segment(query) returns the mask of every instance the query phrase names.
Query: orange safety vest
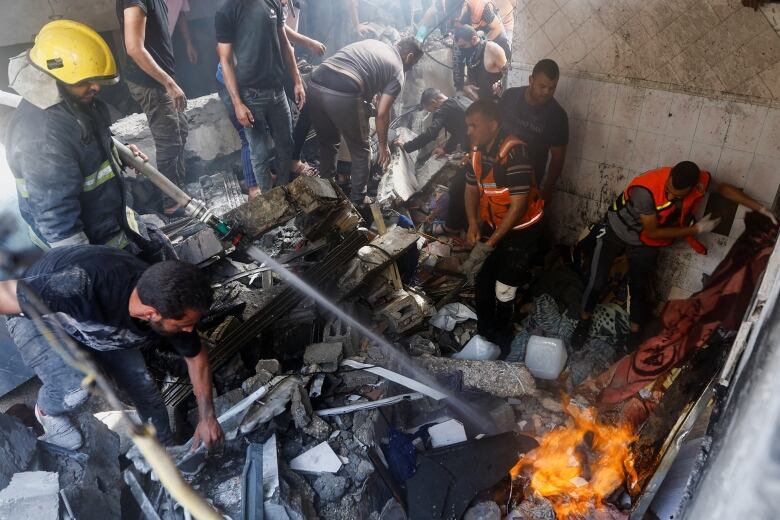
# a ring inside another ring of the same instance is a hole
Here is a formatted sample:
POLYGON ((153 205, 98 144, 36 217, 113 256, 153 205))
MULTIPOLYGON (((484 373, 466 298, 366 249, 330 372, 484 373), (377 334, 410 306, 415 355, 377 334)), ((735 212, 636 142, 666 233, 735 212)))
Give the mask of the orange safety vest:
MULTIPOLYGON (((526 144, 516 136, 508 135, 499 146, 499 151, 494 166, 487 172, 482 171, 482 152, 475 147, 471 155, 472 166, 480 192, 480 216, 482 220, 495 228, 499 227, 510 206, 511 200, 509 188, 501 188, 496 185, 494 174, 495 165, 506 166, 509 152, 513 147, 526 144)), ((531 177, 532 182, 527 201, 527 209, 513 229, 519 230, 528 228, 539 222, 543 215, 544 202, 536 184, 535 176, 532 172, 531 177)))
MULTIPOLYGON (((635 187, 641 186, 647 189, 652 193, 659 225, 663 227, 671 225, 676 225, 680 227, 685 227, 691 224, 693 216, 699 204, 706 194, 711 177, 708 171, 700 171, 698 184, 684 197, 677 222, 670 222, 676 208, 675 204, 666 198, 666 184, 671 174, 672 167, 664 167, 649 171, 633 179, 624 192, 616 200, 610 209, 614 211, 620 211, 627 204, 630 197, 630 191, 635 187)), ((641 241, 648 246, 658 247, 667 246, 674 242, 669 239, 654 239, 647 236, 643 229, 640 234, 641 241)), ((706 254, 706 248, 691 235, 686 239, 693 249, 702 254, 706 254)))

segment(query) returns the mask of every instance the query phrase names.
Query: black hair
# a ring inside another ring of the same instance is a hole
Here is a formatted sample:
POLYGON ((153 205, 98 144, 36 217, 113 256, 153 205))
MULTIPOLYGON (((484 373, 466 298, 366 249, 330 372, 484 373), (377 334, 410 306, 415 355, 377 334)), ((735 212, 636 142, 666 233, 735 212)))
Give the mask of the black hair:
POLYGON ((153 307, 165 319, 180 319, 189 308, 204 313, 208 311, 213 299, 213 295, 209 279, 203 272, 194 265, 176 260, 171 260, 153 264, 145 270, 136 284, 138 295, 143 304, 153 307))
POLYGON ((554 60, 550 59, 543 59, 537 62, 532 71, 532 75, 535 76, 539 73, 542 73, 550 79, 552 80, 556 80, 560 77, 560 72, 558 64, 554 60))
POLYGON ((674 188, 679 190, 688 189, 694 187, 699 181, 700 169, 696 163, 689 161, 681 161, 672 168, 671 173, 672 184, 674 188))
POLYGON ((427 88, 421 93, 420 104, 424 109, 426 107, 441 95, 442 93, 441 91, 435 88, 427 88))
POLYGON ((414 59, 419 59, 423 54, 423 50, 419 42, 413 37, 408 37, 400 40, 396 44, 402 59, 411 53, 414 59))
POLYGON ((453 34, 455 42, 459 41, 457 40, 471 41, 477 33, 473 27, 469 25, 463 25, 457 28, 456 28, 453 34))
POLYGON ((478 100, 472 103, 466 110, 466 117, 468 117, 476 114, 480 114, 492 121, 500 121, 500 113, 497 105, 493 101, 484 99, 482 100, 478 100))

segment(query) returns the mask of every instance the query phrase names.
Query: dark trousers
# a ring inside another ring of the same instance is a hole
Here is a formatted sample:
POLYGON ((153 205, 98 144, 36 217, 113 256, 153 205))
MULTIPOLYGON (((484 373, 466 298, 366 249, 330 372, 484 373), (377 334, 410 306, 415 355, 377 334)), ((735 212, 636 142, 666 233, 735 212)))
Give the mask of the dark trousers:
MULTIPOLYGON (((8 329, 26 365, 34 371, 42 383, 38 394, 37 403, 46 414, 54 416, 75 414, 84 406, 90 395, 80 384, 85 375, 67 364, 58 353, 54 351, 47 341, 37 329, 32 321, 23 317, 12 317, 7 320, 8 329)), ((121 389, 125 391, 135 406, 142 421, 151 421, 161 442, 167 445, 173 444, 173 436, 166 407, 158 388, 147 369, 142 354, 138 348, 107 351, 88 349, 93 359, 108 376, 112 378, 121 389)))
POLYGON ((445 222, 446 227, 451 230, 464 230, 467 226, 467 217, 465 207, 465 190, 466 184, 465 169, 460 169, 450 181, 448 193, 448 203, 447 214, 445 222))
POLYGON ((336 172, 338 150, 341 137, 343 136, 351 156, 351 200, 361 203, 364 197, 369 176, 370 162, 369 127, 362 95, 358 93, 345 93, 336 91, 312 82, 309 88, 310 117, 320 144, 320 175, 324 178, 332 178, 336 172))
POLYGON ((583 310, 591 314, 602 297, 609 278, 609 274, 615 259, 626 253, 629 267, 629 287, 631 299, 630 318, 633 323, 641 324, 651 317, 652 312, 649 294, 652 281, 654 277, 658 253, 658 248, 644 245, 629 245, 619 239, 608 223, 603 221, 592 229, 590 233, 580 244, 578 248, 592 249, 588 278, 583 297, 583 310))
MULTIPOLYGON (((185 114, 176 110, 172 99, 162 87, 149 87, 127 82, 128 87, 132 96, 141 106, 147 118, 150 130, 155 144, 156 164, 159 171, 178 186, 182 186, 186 176, 184 158, 185 146, 188 134, 188 124, 185 114)), ((159 192, 153 205, 163 209, 175 205, 174 201, 159 192)))
MULTIPOLYGON (((503 358, 508 354, 513 335, 512 321, 514 316, 515 298, 504 302, 499 297, 497 282, 516 290, 522 284, 532 257, 536 253, 542 228, 538 225, 522 231, 512 231, 501 240, 494 251, 486 260, 476 278, 476 311, 478 318, 478 333, 501 348, 503 358)), ((492 229, 485 229, 482 234, 487 237, 492 233, 492 229)))

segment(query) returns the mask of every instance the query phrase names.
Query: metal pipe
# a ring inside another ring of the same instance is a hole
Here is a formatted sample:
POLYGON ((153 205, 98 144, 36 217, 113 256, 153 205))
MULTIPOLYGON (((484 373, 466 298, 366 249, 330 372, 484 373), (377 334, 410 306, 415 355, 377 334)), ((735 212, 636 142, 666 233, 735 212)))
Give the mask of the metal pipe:
POLYGON ((193 199, 149 163, 136 156, 130 148, 116 139, 112 138, 116 147, 120 157, 125 164, 133 168, 148 179, 167 196, 174 200, 177 204, 186 209, 193 199))

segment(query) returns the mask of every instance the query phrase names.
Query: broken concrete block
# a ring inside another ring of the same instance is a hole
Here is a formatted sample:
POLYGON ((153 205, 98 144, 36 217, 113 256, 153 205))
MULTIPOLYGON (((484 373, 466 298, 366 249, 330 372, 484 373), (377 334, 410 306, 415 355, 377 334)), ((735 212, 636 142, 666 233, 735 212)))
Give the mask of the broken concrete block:
POLYGON ((246 434, 254 430, 257 426, 265 423, 286 410, 295 388, 302 384, 300 378, 294 377, 277 377, 269 383, 272 387, 265 398, 262 404, 256 404, 249 408, 248 412, 241 422, 240 429, 241 433, 246 434))
POLYGON ((397 333, 401 333, 411 329, 419 325, 423 322, 430 307, 426 299, 421 294, 401 289, 403 290, 396 291, 389 297, 389 301, 375 310, 374 315, 377 320, 385 321, 393 332, 397 333))
POLYGON ((331 342, 327 343, 317 343, 307 346, 304 355, 304 363, 310 365, 315 364, 319 366, 322 371, 329 372, 335 372, 342 358, 343 350, 343 344, 339 342, 331 342))
POLYGON ((15 473, 23 472, 27 469, 35 454, 37 441, 35 435, 19 420, 11 416, 0 413, 0 457, 0 490, 6 487, 15 473))
POLYGON ((556 520, 556 515, 554 509, 550 501, 545 498, 535 495, 522 501, 518 507, 512 511, 508 518, 527 520, 556 520))
POLYGON ((242 383, 241 388, 245 395, 249 395, 250 394, 262 386, 268 384, 272 380, 274 376, 270 373, 266 371, 261 369, 261 371, 247 379, 242 383))
POLYGON ((497 503, 490 501, 478 503, 468 509, 464 515, 463 520, 501 520, 501 510, 497 503))
POLYGON ((325 473, 317 478, 313 483, 313 487, 322 502, 326 503, 333 502, 341 498, 346 491, 349 482, 347 478, 341 476, 325 473))
POLYGON ((194 264, 198 264, 218 254, 222 253, 224 249, 215 232, 211 228, 203 226, 195 233, 187 237, 175 240, 173 246, 179 260, 194 264))
POLYGON ((299 176, 285 187, 288 191, 290 200, 302 211, 307 214, 323 208, 323 206, 335 206, 339 201, 342 196, 332 182, 327 179, 317 177, 299 176))
POLYGON ((27 520, 59 520, 59 484, 57 472, 35 471, 14 474, 9 485, 0 492, 0 518, 27 520))
POLYGON ((251 238, 256 238, 271 229, 292 219, 297 213, 295 206, 287 199, 287 193, 283 187, 276 187, 252 199, 226 214, 225 218, 236 225, 251 238))
POLYGON ((342 461, 327 442, 324 441, 290 461, 290 468, 296 471, 313 474, 328 473, 337 473, 342 466, 342 461))
POLYGON ((431 443, 433 448, 441 447, 467 441, 466 433, 462 423, 455 419, 450 419, 430 427, 428 431, 431 438, 431 443))
POLYGON ((414 359, 433 374, 452 374, 458 372, 462 373, 464 388, 479 390, 500 397, 514 397, 526 395, 533 395, 537 392, 534 379, 526 367, 518 363, 509 363, 502 361, 489 361, 459 360, 447 358, 440 358, 424 355, 414 359))
POLYGON ((274 359, 262 359, 257 362, 255 366, 255 371, 259 374, 263 370, 275 375, 279 373, 281 368, 278 360, 274 359))

